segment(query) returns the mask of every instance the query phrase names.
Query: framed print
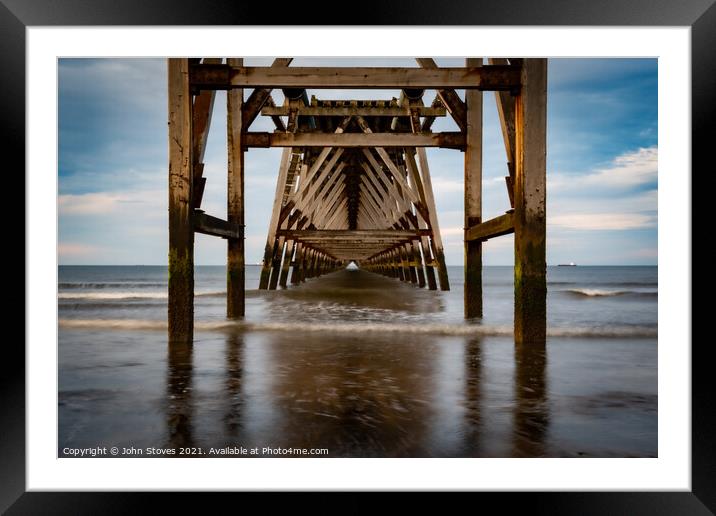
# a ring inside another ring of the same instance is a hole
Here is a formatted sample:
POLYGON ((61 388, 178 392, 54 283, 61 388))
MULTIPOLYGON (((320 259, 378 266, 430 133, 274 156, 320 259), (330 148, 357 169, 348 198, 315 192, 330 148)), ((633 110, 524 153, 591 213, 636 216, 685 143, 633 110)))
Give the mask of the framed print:
POLYGON ((691 341, 691 169, 705 169, 716 84, 716 8, 707 1, 669 7, 605 2, 535 9, 515 2, 443 8, 418 3, 406 13, 362 6, 348 24, 280 13, 268 21, 263 9, 217 2, 203 12, 190 3, 94 4, 4 1, 1 11, 7 153, 26 158, 26 341, 3 379, 2 508, 12 514, 42 511, 97 513, 110 506, 128 511, 147 503, 134 491, 467 491, 500 497, 507 506, 549 507, 550 513, 661 512, 708 514, 716 508, 710 363, 705 347, 691 341))

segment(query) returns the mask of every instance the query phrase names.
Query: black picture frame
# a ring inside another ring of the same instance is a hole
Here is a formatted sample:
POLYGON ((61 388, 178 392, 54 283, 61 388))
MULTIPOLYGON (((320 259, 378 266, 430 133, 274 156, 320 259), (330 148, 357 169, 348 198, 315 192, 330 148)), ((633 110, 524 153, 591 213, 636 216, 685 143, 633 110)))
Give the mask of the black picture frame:
MULTIPOLYGON (((4 155, 19 158, 14 170, 24 170, 25 118, 25 30, 27 26, 100 25, 324 25, 404 25, 452 25, 691 26, 692 55, 692 169, 707 173, 713 169, 710 135, 714 132, 716 109, 716 0, 629 0, 584 0, 537 2, 522 0, 455 1, 447 3, 421 1, 365 1, 353 6, 323 3, 296 4, 294 9, 267 10, 265 4, 222 0, 193 1, 183 0, 0 0, 0 64, 1 145, 4 155)), ((690 492, 482 493, 477 495, 500 504, 500 512, 523 508, 533 513, 566 514, 713 514, 716 510, 716 445, 714 415, 716 411, 714 376, 709 358, 710 338, 694 342, 671 344, 692 345, 692 488, 690 492)), ((166 512, 175 504, 185 511, 192 508, 184 493, 161 494, 25 492, 25 353, 17 338, 5 342, 4 365, 0 379, 0 510, 11 514, 94 514, 142 512, 148 505, 148 496, 159 496, 166 512)), ((353 495, 334 506, 336 512, 364 512, 378 504, 377 494, 353 495)), ((227 500, 228 494, 201 493, 199 497, 204 509, 227 500)), ((270 502, 273 508, 292 501, 270 494, 252 495, 260 504, 270 502)), ((424 496, 416 494, 407 502, 424 507, 424 496)), ((331 499, 324 497, 321 505, 331 507, 331 499)), ((692 251, 692 269, 699 256, 692 251)), ((25 275, 33 273, 25 268, 25 275)))

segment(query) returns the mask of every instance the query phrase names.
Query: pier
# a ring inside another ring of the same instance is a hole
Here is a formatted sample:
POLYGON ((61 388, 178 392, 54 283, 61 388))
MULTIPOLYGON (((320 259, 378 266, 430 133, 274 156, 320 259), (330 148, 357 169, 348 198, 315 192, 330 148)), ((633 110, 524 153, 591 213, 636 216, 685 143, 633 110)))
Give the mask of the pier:
POLYGON ((547 59, 503 59, 467 58, 464 67, 440 68, 432 58, 416 58, 416 68, 371 68, 291 67, 292 58, 276 58, 270 67, 245 67, 242 58, 169 58, 168 63, 169 165, 169 238, 168 331, 170 344, 189 343, 193 341, 194 232, 227 239, 227 318, 238 319, 244 317, 244 205, 245 151, 258 147, 282 147, 282 152, 259 285, 260 290, 286 287, 345 267, 352 262, 362 269, 432 290, 450 290, 426 150, 430 146, 464 152, 465 206, 464 230, 465 268, 465 318, 482 318, 482 242, 514 232, 514 336, 517 346, 544 347, 546 334, 546 133, 547 59), (505 213, 488 221, 482 218, 483 95, 485 91, 494 93, 506 152, 505 213), (222 219, 201 209, 205 184, 203 159, 217 90, 227 90, 227 214, 222 219), (308 96, 305 89, 396 89, 394 100, 326 100, 308 96), (431 132, 437 117, 452 116, 459 132, 431 132), (269 117, 275 126, 274 133, 249 130, 258 116, 269 117), (427 107, 423 102, 424 90, 436 90, 435 101, 427 107), (280 88, 286 100, 278 107, 270 94, 280 88), (464 102, 455 90, 465 90, 464 102), (244 100, 244 88, 253 90, 244 100))

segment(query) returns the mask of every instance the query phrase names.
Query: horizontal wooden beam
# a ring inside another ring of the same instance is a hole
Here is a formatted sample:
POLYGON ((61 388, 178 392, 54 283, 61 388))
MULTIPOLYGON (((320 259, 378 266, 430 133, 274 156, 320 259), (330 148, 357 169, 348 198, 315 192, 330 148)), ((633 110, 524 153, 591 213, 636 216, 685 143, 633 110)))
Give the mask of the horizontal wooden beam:
MULTIPOLYGON (((310 106, 298 107, 298 116, 369 116, 392 117, 410 117, 411 113, 409 107, 385 107, 357 106, 322 107, 310 106)), ((441 117, 446 116, 447 112, 444 107, 420 107, 416 110, 419 116, 441 117)), ((261 114, 267 116, 288 116, 290 108, 287 106, 268 106, 261 109, 261 114)))
POLYGON ((475 89, 495 91, 515 90, 520 87, 520 67, 508 65, 490 65, 481 67, 427 68, 323 67, 240 67, 215 64, 195 64, 190 67, 190 83, 193 89, 268 88, 385 89, 475 89))
POLYGON ((194 210, 194 231, 200 233, 223 238, 230 238, 239 239, 243 238, 243 228, 238 225, 206 214, 200 210, 194 210))
POLYGON ((277 236, 283 236, 288 239, 297 239, 315 241, 356 241, 381 240, 391 241, 417 238, 430 235, 430 230, 322 230, 277 230, 277 236))
POLYGON ((512 233, 514 232, 514 217, 513 212, 509 212, 494 218, 466 229, 464 241, 483 240, 512 233))
POLYGON ((465 148, 465 134, 458 132, 426 133, 288 133, 272 133, 248 132, 243 135, 243 145, 247 147, 256 147, 260 148, 273 147, 414 147, 435 147, 459 149, 465 148))

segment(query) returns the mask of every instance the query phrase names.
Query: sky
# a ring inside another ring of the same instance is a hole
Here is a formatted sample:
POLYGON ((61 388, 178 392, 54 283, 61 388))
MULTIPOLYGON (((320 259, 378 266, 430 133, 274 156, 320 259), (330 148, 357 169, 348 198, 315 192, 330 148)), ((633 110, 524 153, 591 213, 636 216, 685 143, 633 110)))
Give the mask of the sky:
MULTIPOLYGON (((582 265, 657 265, 657 184, 658 124, 657 59, 559 59, 548 62, 547 201, 547 265, 572 262, 582 265)), ((58 264, 163 265, 167 263, 167 205, 168 163, 166 59, 60 59, 58 75, 59 128, 58 193, 58 264)), ((427 150, 447 265, 463 265, 463 152, 449 149, 427 150)), ((252 149, 245 154, 246 264, 261 262, 282 149, 252 149)), ((508 172, 493 92, 483 93, 483 220, 498 216, 510 208, 504 178, 508 172)), ((217 92, 205 157, 206 186, 202 208, 209 214, 226 219, 226 92, 217 92)), ((291 66, 417 66, 414 60, 405 58, 295 58, 291 66)), ((195 237, 195 264, 200 265, 225 265, 226 240, 199 234, 195 237)), ((484 265, 512 265, 514 238, 510 235, 490 240, 483 245, 484 265)), ((399 96, 399 90, 308 90, 319 99, 388 99, 399 96)), ((459 130, 450 116, 436 119, 433 131, 459 130)), ((258 117, 251 131, 274 131, 268 117, 258 117)), ((464 58, 435 58, 438 66, 464 66, 464 58)), ((247 66, 270 65, 271 58, 244 58, 247 66)), ((278 105, 284 101, 279 89, 272 93, 278 105)), ((423 100, 429 105, 435 93, 427 91, 423 100)))

